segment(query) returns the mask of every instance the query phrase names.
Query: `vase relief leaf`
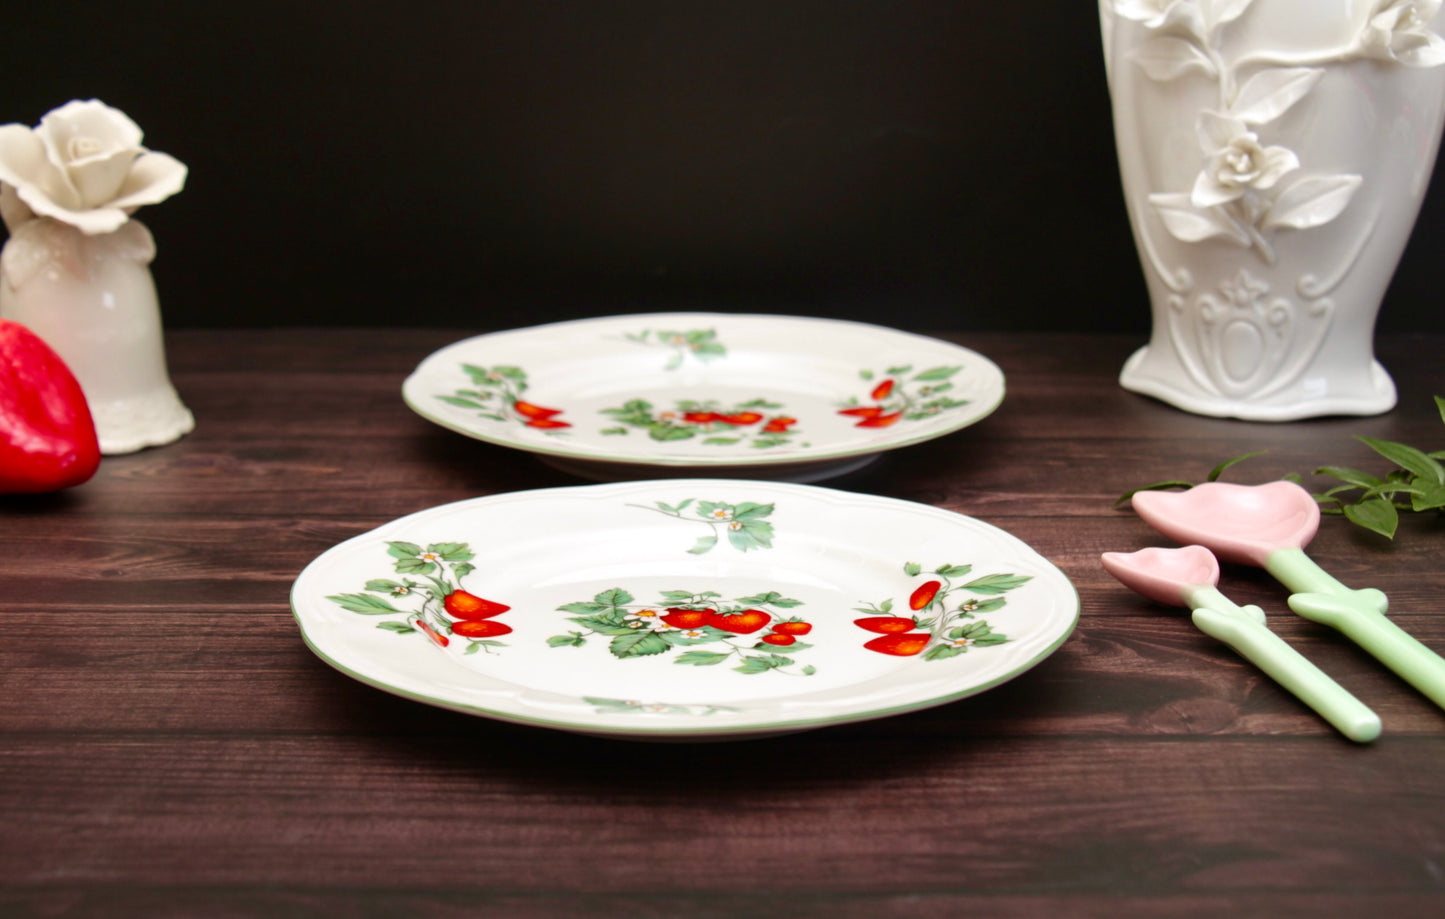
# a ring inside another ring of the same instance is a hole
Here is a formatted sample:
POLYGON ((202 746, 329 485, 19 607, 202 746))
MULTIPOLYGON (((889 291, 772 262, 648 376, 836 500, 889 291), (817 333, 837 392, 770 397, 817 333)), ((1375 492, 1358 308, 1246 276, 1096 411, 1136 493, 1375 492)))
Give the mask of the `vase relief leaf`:
POLYGON ((1362 177, 1358 175, 1343 174, 1305 177, 1293 183, 1278 195, 1262 219, 1261 226, 1265 229, 1283 228, 1306 229, 1321 226, 1333 220, 1343 212, 1362 183, 1362 177))
POLYGON ((1216 75, 1215 66, 1195 43, 1172 36, 1158 36, 1144 43, 1133 55, 1134 60, 1150 78, 1160 82, 1166 82, 1176 79, 1192 70, 1198 70, 1210 76, 1216 75))
POLYGON ((1263 125, 1274 121, 1301 99, 1316 85, 1324 73, 1324 69, 1309 67, 1271 68, 1257 73, 1243 85, 1229 111, 1231 116, 1251 125, 1263 125))
POLYGON ((1249 238, 1242 230, 1218 211, 1194 207, 1189 194, 1181 193, 1150 194, 1149 199, 1170 234, 1183 242, 1200 242, 1208 239, 1225 237, 1243 246, 1249 246, 1249 238))
POLYGON ((1210 29, 1233 21, 1241 16, 1252 4, 1254 0, 1202 0, 1206 22, 1210 29))

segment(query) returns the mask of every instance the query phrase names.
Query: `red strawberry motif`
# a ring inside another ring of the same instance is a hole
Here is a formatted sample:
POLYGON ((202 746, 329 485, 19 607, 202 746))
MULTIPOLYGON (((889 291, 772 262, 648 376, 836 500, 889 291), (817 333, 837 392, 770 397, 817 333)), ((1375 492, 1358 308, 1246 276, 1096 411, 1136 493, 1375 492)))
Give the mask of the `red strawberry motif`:
POLYGON ((93 419, 82 389, 62 358, 34 333, 19 323, 0 319, 0 494, 49 492, 75 486, 93 477, 101 457, 93 419))
POLYGON ((446 596, 443 601, 444 608, 453 617, 463 620, 484 620, 508 611, 509 606, 478 597, 464 590, 456 590, 446 596))
POLYGON ((901 410, 896 412, 884 414, 878 414, 871 417, 867 417, 857 423, 854 427, 865 428, 880 428, 889 426, 897 422, 902 416, 901 410))
POLYGON ((417 619, 414 624, 435 643, 439 646, 444 648, 448 646, 450 641, 446 636, 439 633, 424 621, 417 619))
POLYGON ((724 417, 715 412, 687 412, 682 416, 685 422, 696 424, 707 424, 722 421, 724 417))
POLYGON ((772 631, 776 633, 796 636, 808 634, 813 628, 812 624, 805 621, 791 620, 787 620, 775 623, 772 627, 772 631))
POLYGON ((796 639, 793 635, 778 633, 771 633, 766 635, 762 636, 761 641, 768 644, 778 646, 787 646, 796 643, 796 639))
POLYGON ((707 624, 721 630, 736 634, 748 634, 758 631, 768 624, 771 619, 770 614, 761 610, 750 609, 730 614, 715 613, 710 616, 707 624))
POLYGON ((538 429, 558 429, 571 427, 571 423, 552 418, 535 418, 525 422, 526 426, 538 429))
POLYGON ((866 419, 876 418, 882 414, 884 410, 882 406, 858 406, 839 410, 838 414, 866 419))
POLYGON ((929 642, 931 637, 928 633, 914 632, 912 633, 888 634, 882 635, 865 643, 864 647, 875 652, 897 656, 911 656, 922 652, 929 642))
POLYGON ((786 416, 780 416, 770 419, 762 429, 763 433, 787 433, 792 425, 797 424, 797 419, 786 416))
POLYGON ((870 397, 875 401, 881 402, 890 395, 894 387, 894 380, 887 379, 877 385, 871 392, 870 397))
POLYGON ((904 617, 877 616, 861 618, 854 621, 856 625, 868 631, 884 634, 890 634, 908 632, 915 628, 917 624, 913 619, 904 617))
POLYGON ((466 620, 451 624, 451 630, 455 634, 470 638, 478 638, 493 637, 507 634, 513 631, 511 627, 499 621, 491 620, 466 620))
POLYGON ((722 415, 717 419, 730 425, 741 426, 752 425, 762 420, 764 416, 759 413, 751 411, 747 411, 731 414, 722 415))
POLYGON ((549 419, 561 414, 562 410, 539 406, 522 400, 518 400, 512 405, 518 414, 530 419, 549 419))
POLYGON ((668 608, 666 613, 661 618, 663 622, 675 628, 682 629, 695 629, 707 624, 709 620, 713 615, 713 611, 706 609, 668 608))
POLYGON ((911 595, 909 603, 912 610, 918 611, 929 605, 934 599, 942 585, 939 580, 931 580, 917 587, 911 595))

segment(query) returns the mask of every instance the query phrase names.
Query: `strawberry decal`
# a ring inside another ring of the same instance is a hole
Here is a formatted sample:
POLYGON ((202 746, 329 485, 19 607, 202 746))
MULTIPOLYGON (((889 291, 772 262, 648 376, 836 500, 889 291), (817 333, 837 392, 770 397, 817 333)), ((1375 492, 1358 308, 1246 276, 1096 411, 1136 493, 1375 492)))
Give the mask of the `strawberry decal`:
POLYGON ((768 519, 776 508, 772 503, 743 502, 735 504, 715 501, 701 501, 689 498, 673 505, 658 500, 651 508, 640 505, 630 505, 655 511, 680 520, 695 521, 708 527, 710 532, 702 537, 687 551, 691 554, 705 554, 717 546, 724 534, 731 547, 739 551, 771 548, 774 530, 768 519))
POLYGON ((880 381, 876 372, 867 369, 860 371, 860 378, 872 384, 865 404, 854 397, 837 413, 855 420, 855 428, 885 428, 901 421, 916 421, 928 418, 947 410, 969 405, 968 400, 958 400, 947 395, 953 388, 950 379, 963 368, 956 366, 939 366, 915 372, 910 365, 888 367, 880 381))
POLYGON ((571 423, 561 419, 562 410, 536 404, 521 397, 529 387, 526 373, 518 367, 502 365, 487 368, 464 363, 461 368, 471 379, 473 387, 458 389, 451 394, 438 396, 441 401, 457 407, 476 410, 481 417, 501 422, 521 423, 527 427, 552 433, 572 427, 571 423))
POLYGON ((591 600, 569 603, 557 608, 581 628, 547 639, 552 648, 581 648, 593 637, 606 639, 609 653, 618 660, 673 654, 675 664, 701 667, 732 663, 734 671, 752 676, 772 672, 809 676, 816 672, 812 665, 797 667, 794 658, 776 652, 785 647, 790 655, 806 651, 812 646, 800 640, 813 626, 801 618, 783 615, 781 611, 801 606, 801 602, 772 591, 726 601, 715 591, 663 590, 656 605, 639 603, 629 591, 619 587, 597 593, 591 600))
POLYGON ((797 434, 794 428, 797 418, 777 412, 783 405, 759 398, 730 406, 724 406, 714 401, 678 400, 671 410, 657 411, 653 404, 643 399, 633 399, 619 407, 603 409, 602 413, 614 419, 618 425, 602 430, 603 435, 625 436, 632 430, 644 430, 651 439, 665 442, 699 438, 701 443, 714 446, 747 446, 758 450, 788 445, 797 434))
MULTIPOLYGON (((940 660, 964 654, 971 648, 1002 644, 1009 639, 996 631, 980 614, 999 611, 1007 605, 1005 594, 1026 584, 1032 577, 1004 573, 972 578, 962 583, 957 582, 971 575, 973 566, 945 564, 930 572, 927 580, 915 586, 907 599, 912 616, 893 615, 894 602, 891 598, 855 609, 865 616, 854 620, 854 625, 877 636, 864 642, 863 647, 876 653, 904 657, 921 655, 923 660, 940 660)), ((904 565, 904 572, 910 579, 923 575, 921 566, 911 562, 904 565)))
POLYGON ((387 542, 387 553, 393 560, 393 570, 401 579, 379 578, 366 581, 363 592, 336 594, 327 598, 350 612, 385 618, 377 627, 400 635, 420 634, 439 647, 448 648, 456 636, 467 641, 464 653, 491 652, 506 645, 493 639, 512 632, 512 627, 497 619, 512 608, 462 588, 461 581, 474 571, 473 554, 467 543, 447 542, 423 546, 403 541, 387 542))
POLYGON ((0 318, 0 494, 51 492, 75 486, 89 480, 98 469, 101 457, 94 422, 81 387, 61 357, 26 326, 0 318))

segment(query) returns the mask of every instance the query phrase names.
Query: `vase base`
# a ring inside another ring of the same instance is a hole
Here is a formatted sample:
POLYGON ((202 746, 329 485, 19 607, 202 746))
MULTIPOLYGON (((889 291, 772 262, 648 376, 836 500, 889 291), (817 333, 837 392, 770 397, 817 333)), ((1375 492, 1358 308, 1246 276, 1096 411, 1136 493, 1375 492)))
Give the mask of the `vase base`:
POLYGON ((167 387, 142 398, 91 405, 101 452, 105 455, 122 455, 174 442, 192 431, 195 425, 193 414, 182 402, 173 387, 167 387))
POLYGON ((1159 368, 1150 366, 1150 347, 1145 345, 1125 362, 1118 381, 1124 389, 1154 398, 1189 412, 1205 416, 1267 422, 1291 421, 1317 417, 1342 415, 1361 416, 1383 414, 1397 405, 1397 392, 1393 380, 1378 361, 1371 360, 1368 386, 1344 394, 1339 386, 1322 385, 1318 396, 1303 392, 1300 385, 1288 387, 1263 399, 1231 398, 1191 386, 1188 373, 1176 367, 1170 374, 1162 374, 1159 368))

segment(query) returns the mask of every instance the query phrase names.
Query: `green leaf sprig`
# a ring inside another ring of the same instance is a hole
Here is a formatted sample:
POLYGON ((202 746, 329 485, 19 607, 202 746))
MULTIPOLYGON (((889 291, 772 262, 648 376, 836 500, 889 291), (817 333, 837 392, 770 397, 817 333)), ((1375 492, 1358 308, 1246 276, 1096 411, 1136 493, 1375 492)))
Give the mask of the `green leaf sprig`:
MULTIPOLYGON (((1429 452, 1401 443, 1357 435, 1357 439, 1396 466, 1382 477, 1350 467, 1329 465, 1316 468, 1312 473, 1337 480, 1341 483, 1313 495, 1325 514, 1341 515, 1354 524, 1392 539, 1398 527, 1400 512, 1445 512, 1445 449, 1429 452)), ((1194 483, 1182 480, 1166 480, 1130 490, 1115 501, 1116 508, 1140 491, 1193 487, 1194 483)), ((1223 462, 1209 472, 1206 481, 1217 481, 1228 468, 1265 451, 1253 451, 1223 462)), ((1445 423, 1445 398, 1437 395, 1433 399, 1445 423)), ((1299 483, 1301 476, 1292 472, 1282 478, 1299 483)))

